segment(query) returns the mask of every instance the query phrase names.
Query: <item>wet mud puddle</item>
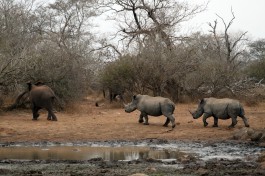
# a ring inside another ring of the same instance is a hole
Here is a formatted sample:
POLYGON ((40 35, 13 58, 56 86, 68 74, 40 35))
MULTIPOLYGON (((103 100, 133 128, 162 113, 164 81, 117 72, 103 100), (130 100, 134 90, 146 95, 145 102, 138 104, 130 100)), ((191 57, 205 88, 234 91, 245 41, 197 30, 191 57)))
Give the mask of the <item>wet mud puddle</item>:
POLYGON ((256 160, 260 154, 260 153, 265 151, 265 148, 254 145, 242 143, 232 143, 228 142, 214 143, 190 142, 183 142, 183 141, 168 143, 155 143, 148 141, 134 143, 128 142, 104 142, 78 143, 56 144, 52 143, 28 144, 20 144, 8 145, 0 144, 0 160, 6 160, 10 159, 19 160, 87 160, 95 158, 101 158, 107 161, 127 161, 143 159, 152 159, 165 161, 180 160, 184 158, 191 158, 204 160, 219 159, 238 160, 249 161, 256 160))
POLYGON ((95 158, 101 158, 108 161, 118 161, 123 160, 128 161, 132 160, 152 158, 155 159, 171 159, 178 158, 176 157, 182 153, 177 151, 154 150, 147 147, 135 147, 131 146, 121 147, 102 147, 80 146, 52 146, 50 147, 6 147, 0 149, 0 159, 9 159, 42 160, 46 160, 50 159, 55 160, 87 160, 95 158))

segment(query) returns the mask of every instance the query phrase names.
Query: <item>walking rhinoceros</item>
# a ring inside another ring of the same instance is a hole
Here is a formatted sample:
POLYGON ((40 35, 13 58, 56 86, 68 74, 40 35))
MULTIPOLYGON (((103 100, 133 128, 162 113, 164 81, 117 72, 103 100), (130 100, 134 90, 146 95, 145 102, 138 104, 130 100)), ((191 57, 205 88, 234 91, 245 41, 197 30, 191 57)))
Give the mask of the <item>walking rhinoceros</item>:
POLYGON ((138 123, 144 123, 144 125, 149 125, 148 120, 148 115, 153 116, 159 116, 163 115, 167 117, 166 121, 163 126, 167 127, 170 121, 172 124, 172 128, 176 127, 175 126, 175 119, 173 115, 175 109, 175 105, 170 99, 161 97, 152 97, 147 95, 143 95, 137 94, 139 95, 134 95, 132 99, 132 102, 127 105, 125 105, 125 112, 129 113, 132 112, 137 109, 141 112, 138 123), (144 122, 143 117, 146 121, 144 122))
POLYGON ((194 119, 196 119, 203 115, 203 121, 205 128, 208 124, 206 121, 206 119, 212 116, 214 117, 214 123, 213 127, 218 127, 218 119, 227 119, 231 118, 232 120, 232 124, 228 127, 230 128, 234 127, 237 123, 237 116, 241 117, 243 120, 246 127, 249 127, 248 121, 246 117, 245 118, 245 113, 243 108, 239 101, 227 98, 220 99, 214 98, 205 98, 201 100, 200 101, 197 110, 194 112, 189 111, 192 115, 194 119))

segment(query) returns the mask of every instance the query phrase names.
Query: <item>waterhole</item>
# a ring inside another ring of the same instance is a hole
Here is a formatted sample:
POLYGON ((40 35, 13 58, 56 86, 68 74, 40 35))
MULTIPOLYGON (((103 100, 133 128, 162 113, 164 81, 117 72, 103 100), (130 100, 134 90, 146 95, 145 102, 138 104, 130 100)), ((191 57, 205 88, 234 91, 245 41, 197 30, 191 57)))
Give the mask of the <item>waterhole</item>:
POLYGON ((33 160, 46 160, 50 159, 55 160, 87 160, 95 158, 102 158, 103 160, 114 161, 124 160, 127 161, 141 159, 148 159, 148 158, 164 160, 169 159, 176 159, 186 154, 179 151, 159 150, 148 147, 124 146, 126 147, 99 147, 77 146, 53 146, 51 147, 8 147, 0 148, 0 160, 6 159, 10 159, 33 160))
POLYGON ((202 160, 221 159, 236 160, 238 159, 248 161, 255 161, 261 153, 265 151, 265 147, 259 147, 258 145, 242 143, 224 142, 211 143, 197 142, 177 141, 162 143, 158 142, 152 141, 128 142, 98 142, 76 143, 59 144, 53 143, 27 144, 16 144, 12 145, 0 144, 0 160, 10 159, 21 160, 87 160, 95 158, 101 158, 108 161, 126 161, 142 159, 169 160, 177 160, 179 161, 185 159, 191 160, 196 159, 202 160))

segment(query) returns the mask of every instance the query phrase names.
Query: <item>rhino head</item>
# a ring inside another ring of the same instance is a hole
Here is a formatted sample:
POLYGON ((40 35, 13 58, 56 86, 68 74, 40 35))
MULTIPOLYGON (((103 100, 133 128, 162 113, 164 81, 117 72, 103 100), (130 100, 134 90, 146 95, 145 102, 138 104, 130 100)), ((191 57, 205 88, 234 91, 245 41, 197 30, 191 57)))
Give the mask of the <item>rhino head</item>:
POLYGON ((127 104, 124 104, 125 112, 129 113, 132 112, 137 109, 137 102, 136 95, 134 95, 132 99, 132 102, 126 105, 127 104))
POLYGON ((205 100, 203 99, 199 101, 198 107, 194 112, 190 111, 189 111, 194 119, 196 119, 202 116, 204 112, 204 110, 205 100))

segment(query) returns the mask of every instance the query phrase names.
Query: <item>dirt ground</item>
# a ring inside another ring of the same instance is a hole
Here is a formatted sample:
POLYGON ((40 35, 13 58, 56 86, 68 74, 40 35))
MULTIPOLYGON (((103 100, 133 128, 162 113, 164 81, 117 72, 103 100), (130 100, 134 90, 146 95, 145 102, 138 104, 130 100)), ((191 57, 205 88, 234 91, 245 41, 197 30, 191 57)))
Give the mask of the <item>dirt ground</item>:
MULTIPOLYGON (((149 117, 149 125, 138 124, 139 112, 137 110, 131 113, 126 113, 119 103, 109 105, 109 103, 102 104, 98 107, 95 106, 95 98, 90 97, 77 104, 72 105, 62 112, 55 112, 59 121, 46 121, 47 112, 41 110, 39 119, 36 121, 32 121, 32 115, 30 110, 15 110, 7 112, 0 111, 0 143, 4 144, 13 143, 54 142, 63 143, 67 142, 106 141, 115 141, 164 140, 170 140, 207 141, 211 143, 214 141, 224 141, 231 140, 234 133, 244 127, 242 119, 238 118, 238 123, 234 129, 227 128, 231 124, 231 120, 219 120, 219 127, 213 128, 213 118, 208 119, 209 127, 203 127, 202 117, 194 121, 188 111, 189 109, 194 110, 197 108, 197 104, 177 104, 176 109, 174 114, 176 119, 177 124, 174 130, 171 130, 171 123, 168 128, 162 126, 167 118, 163 117, 149 117)), ((248 163, 240 161, 224 161, 226 160, 208 162, 183 160, 188 163, 185 168, 180 170, 173 167, 162 167, 153 161, 136 161, 124 163, 108 162, 100 160, 74 162, 68 161, 0 161, 0 175, 132 175, 136 173, 140 173, 150 175, 261 175, 265 174, 265 164, 253 163, 248 163)), ((251 107, 244 106, 246 114, 249 120, 250 127, 256 130, 261 130, 265 128, 265 103, 260 105, 251 107)))
MULTIPOLYGON (((109 105, 108 103, 102 104, 98 107, 95 106, 95 100, 92 98, 88 98, 77 104, 73 105, 65 111, 56 113, 58 120, 57 122, 46 120, 47 115, 47 111, 41 111, 38 121, 32 121, 32 115, 30 110, 14 110, 10 112, 0 112, 0 136, 1 142, 29 142, 50 141, 59 142, 90 141, 113 140, 134 140, 154 138, 158 139, 181 140, 229 140, 236 131, 244 126, 242 119, 238 117, 238 123, 234 129, 226 128, 231 124, 231 120, 219 120, 219 127, 213 129, 213 118, 208 119, 209 124, 208 127, 203 127, 202 118, 194 120, 188 111, 189 109, 194 110, 197 108, 197 104, 177 104, 175 112, 176 126, 174 130, 170 132, 171 124, 167 127, 162 126, 166 119, 164 116, 156 117, 149 117, 149 125, 138 124, 139 112, 137 110, 131 113, 126 113, 119 104, 109 105)), ((264 104, 260 104, 259 106, 251 107, 244 106, 247 118, 248 117, 251 128, 256 129, 265 129, 265 113, 264 104)))

